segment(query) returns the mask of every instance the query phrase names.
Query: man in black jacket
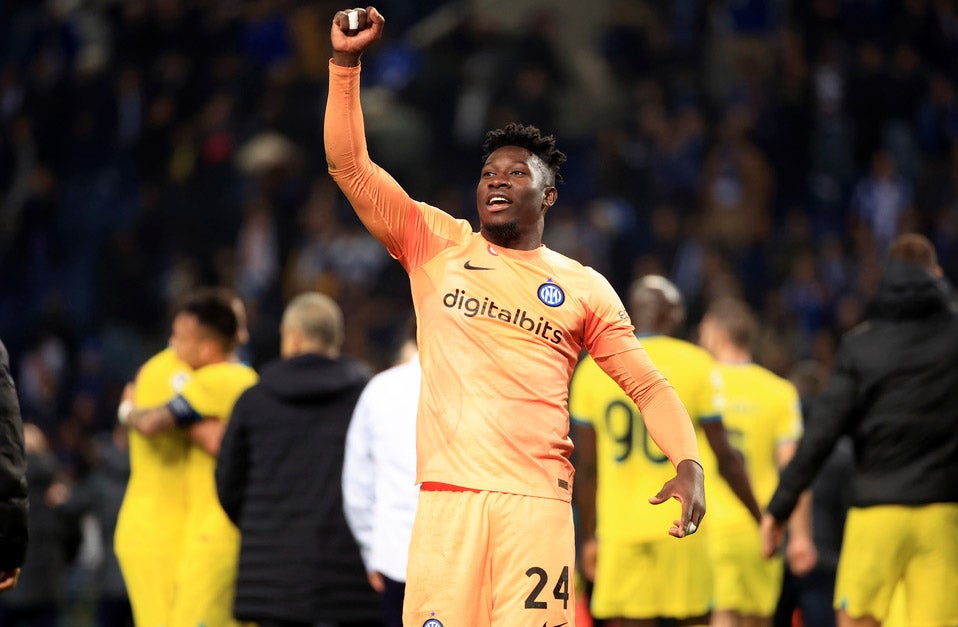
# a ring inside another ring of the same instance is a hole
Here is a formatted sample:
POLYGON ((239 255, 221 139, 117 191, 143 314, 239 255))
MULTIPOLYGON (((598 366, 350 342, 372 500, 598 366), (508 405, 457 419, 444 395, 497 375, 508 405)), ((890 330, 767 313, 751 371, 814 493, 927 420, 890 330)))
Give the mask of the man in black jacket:
POLYGON ((23 427, 15 385, 10 372, 8 352, 0 341, 0 591, 10 589, 16 585, 25 557, 28 538, 28 502, 23 427))
POLYGON ((344 333, 342 312, 332 299, 314 292, 295 297, 285 309, 281 325, 281 358, 263 367, 259 383, 245 392, 236 403, 221 445, 216 472, 217 491, 223 508, 241 531, 241 546, 234 611, 236 619, 256 621, 261 627, 380 626, 381 610, 377 593, 369 586, 359 550, 345 520, 340 486, 346 433, 355 404, 371 373, 356 360, 340 355, 344 333))
POLYGON ((892 594, 900 581, 904 586, 909 624, 945 627, 958 625, 958 567, 958 371, 958 320, 931 243, 921 235, 907 234, 894 241, 868 320, 843 338, 827 386, 815 403, 795 457, 780 475, 780 482, 762 522, 764 549, 770 555, 780 542, 783 527, 801 491, 808 487, 842 434, 849 434, 855 449, 848 512, 834 595, 839 627, 877 626, 886 618, 892 594))

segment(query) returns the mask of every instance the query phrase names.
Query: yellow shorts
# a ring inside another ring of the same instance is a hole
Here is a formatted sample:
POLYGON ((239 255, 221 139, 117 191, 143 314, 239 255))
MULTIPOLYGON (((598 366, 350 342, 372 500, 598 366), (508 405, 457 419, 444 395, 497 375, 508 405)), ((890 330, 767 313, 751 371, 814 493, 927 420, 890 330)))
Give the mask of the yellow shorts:
POLYGON ((409 627, 511 627, 517 625, 573 625, 575 618, 574 577, 574 534, 571 504, 560 500, 491 492, 438 489, 427 484, 420 493, 410 548, 402 623, 409 627))
POLYGON ((887 617, 896 586, 901 581, 903 585, 908 626, 913 627, 950 627, 958 624, 958 503, 939 503, 920 506, 876 506, 864 508, 851 508, 848 513, 836 581, 835 606, 854 618, 870 616, 881 621, 887 617))
POLYGON ((205 550, 185 549, 177 572, 175 600, 169 627, 233 627, 243 624, 232 618, 238 562, 238 554, 234 551, 211 547, 205 550))
POLYGON ((621 618, 644 619, 659 617, 684 618, 700 616, 710 611, 712 604, 712 571, 707 558, 708 532, 700 529, 696 534, 679 539, 668 536, 650 542, 630 543, 618 543, 600 539, 591 604, 592 613, 597 618, 621 618))
POLYGON ((769 617, 773 615, 780 595, 784 572, 784 563, 781 557, 766 559, 762 556, 758 526, 752 525, 729 530, 710 528, 709 533, 709 553, 713 569, 714 583, 714 609, 736 611, 746 615, 769 617))
POLYGON ((151 550, 146 551, 122 550, 116 552, 132 609, 135 624, 139 627, 165 627, 169 625, 173 605, 175 584, 175 575, 179 559, 179 551, 166 549, 161 551, 151 550))

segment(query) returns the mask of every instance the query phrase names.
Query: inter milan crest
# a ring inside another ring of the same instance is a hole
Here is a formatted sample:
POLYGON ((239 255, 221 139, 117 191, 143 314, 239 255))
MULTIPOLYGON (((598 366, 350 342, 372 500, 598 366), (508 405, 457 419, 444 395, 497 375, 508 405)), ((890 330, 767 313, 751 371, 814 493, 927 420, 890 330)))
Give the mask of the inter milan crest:
POLYGON ((540 285, 537 291, 538 298, 545 304, 551 307, 557 307, 563 304, 565 297, 564 291, 549 278, 546 283, 540 285))

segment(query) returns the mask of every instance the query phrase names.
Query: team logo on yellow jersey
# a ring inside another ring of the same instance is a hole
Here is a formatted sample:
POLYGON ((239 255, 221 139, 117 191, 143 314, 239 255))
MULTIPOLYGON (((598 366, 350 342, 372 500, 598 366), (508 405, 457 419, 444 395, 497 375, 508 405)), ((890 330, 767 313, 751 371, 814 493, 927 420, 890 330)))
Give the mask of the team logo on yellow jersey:
POLYGON ((190 378, 190 373, 185 371, 176 371, 172 377, 170 383, 171 389, 179 394, 186 385, 190 378))

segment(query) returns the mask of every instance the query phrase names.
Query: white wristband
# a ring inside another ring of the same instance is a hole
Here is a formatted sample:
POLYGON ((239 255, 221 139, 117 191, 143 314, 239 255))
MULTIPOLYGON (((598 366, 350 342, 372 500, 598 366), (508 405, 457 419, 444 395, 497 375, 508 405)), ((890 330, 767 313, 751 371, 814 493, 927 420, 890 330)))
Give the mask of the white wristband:
POLYGON ((117 415, 119 423, 124 426, 127 426, 130 415, 134 409, 134 402, 129 399, 125 399, 118 405, 117 415))

